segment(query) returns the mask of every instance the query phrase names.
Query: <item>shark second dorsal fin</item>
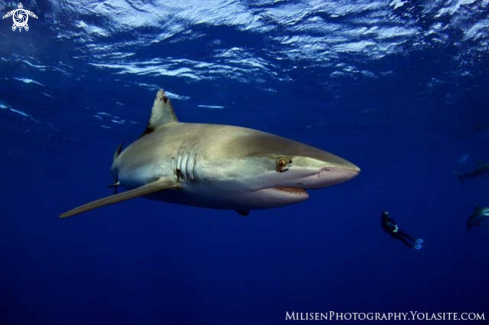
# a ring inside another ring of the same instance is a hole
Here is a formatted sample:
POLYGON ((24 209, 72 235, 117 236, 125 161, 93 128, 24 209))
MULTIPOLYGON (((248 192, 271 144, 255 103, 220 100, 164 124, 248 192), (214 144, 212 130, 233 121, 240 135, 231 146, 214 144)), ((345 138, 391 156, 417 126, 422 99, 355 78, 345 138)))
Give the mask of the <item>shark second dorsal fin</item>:
POLYGON ((170 100, 165 94, 161 88, 157 93, 152 109, 150 120, 146 129, 141 137, 147 134, 151 133, 159 127, 174 122, 179 122, 175 114, 170 100))
POLYGON ((121 142, 117 148, 114 154, 113 160, 115 161, 118 156, 119 156, 122 151, 123 143, 121 142))

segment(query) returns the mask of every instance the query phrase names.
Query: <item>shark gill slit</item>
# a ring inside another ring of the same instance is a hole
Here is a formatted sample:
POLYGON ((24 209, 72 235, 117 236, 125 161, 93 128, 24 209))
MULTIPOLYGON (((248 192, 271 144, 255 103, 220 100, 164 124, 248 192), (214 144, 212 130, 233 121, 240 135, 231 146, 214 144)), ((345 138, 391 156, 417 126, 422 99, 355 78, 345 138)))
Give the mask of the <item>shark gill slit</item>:
POLYGON ((187 180, 193 181, 193 175, 192 175, 190 167, 192 163, 192 156, 191 152, 188 152, 186 156, 187 157, 185 167, 185 172, 187 180))
POLYGON ((197 154, 196 152, 193 159, 193 163, 191 173, 191 177, 193 181, 197 181, 195 177, 196 177, 195 175, 195 171, 197 159, 197 154))
POLYGON ((188 158, 188 154, 183 153, 181 157, 182 157, 179 168, 182 173, 184 179, 187 180, 188 180, 187 166, 188 158))
POLYGON ((183 176, 182 173, 182 171, 180 167, 181 165, 182 156, 180 154, 177 158, 176 165, 176 171, 177 177, 178 179, 183 176))

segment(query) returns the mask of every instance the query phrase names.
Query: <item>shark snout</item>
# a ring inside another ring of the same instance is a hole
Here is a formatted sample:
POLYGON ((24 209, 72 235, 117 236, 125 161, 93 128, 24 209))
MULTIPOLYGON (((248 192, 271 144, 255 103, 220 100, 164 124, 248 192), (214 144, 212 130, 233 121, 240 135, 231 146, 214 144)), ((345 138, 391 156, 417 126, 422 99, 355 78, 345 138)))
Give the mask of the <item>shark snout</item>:
POLYGON ((350 163, 348 166, 333 166, 329 165, 321 168, 304 183, 305 187, 311 189, 325 187, 334 185, 342 183, 352 179, 357 176, 360 172, 360 168, 350 163))
POLYGON ((350 179, 354 177, 359 174, 360 170, 360 168, 350 163, 349 166, 328 166, 321 168, 318 174, 318 178, 321 178, 321 173, 327 174, 331 172, 338 174, 336 175, 342 174, 351 175, 350 179))

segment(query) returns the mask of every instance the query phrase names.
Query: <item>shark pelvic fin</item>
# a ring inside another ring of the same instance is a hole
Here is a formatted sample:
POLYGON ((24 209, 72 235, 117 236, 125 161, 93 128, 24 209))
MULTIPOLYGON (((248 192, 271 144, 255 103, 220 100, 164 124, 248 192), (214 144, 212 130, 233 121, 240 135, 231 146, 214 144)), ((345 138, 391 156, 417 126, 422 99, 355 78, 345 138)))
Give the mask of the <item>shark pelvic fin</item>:
POLYGON ((117 194, 118 192, 118 187, 120 186, 120 182, 116 180, 114 184, 108 185, 107 188, 114 188, 114 194, 117 194))
POLYGON ((174 122, 179 122, 174 112, 173 107, 169 98, 165 94, 163 90, 158 90, 152 109, 151 116, 147 127, 141 137, 147 134, 151 133, 159 127, 174 122))
POLYGON ((236 212, 240 214, 240 215, 245 217, 248 216, 250 211, 248 210, 235 210, 236 212))
POLYGON ((153 182, 131 190, 121 193, 110 196, 97 200, 88 203, 61 214, 59 218, 63 218, 73 216, 82 213, 101 207, 108 205, 117 203, 146 195, 164 190, 171 189, 175 189, 180 188, 179 184, 175 182, 174 178, 161 178, 153 182))

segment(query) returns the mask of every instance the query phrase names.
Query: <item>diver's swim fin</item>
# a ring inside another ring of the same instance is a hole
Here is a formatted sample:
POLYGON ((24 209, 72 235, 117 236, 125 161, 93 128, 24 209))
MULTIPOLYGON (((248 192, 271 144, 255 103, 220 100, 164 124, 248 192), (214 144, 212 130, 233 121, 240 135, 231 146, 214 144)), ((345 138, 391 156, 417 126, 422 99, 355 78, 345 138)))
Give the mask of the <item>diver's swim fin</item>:
POLYGON ((174 178, 161 178, 153 182, 131 190, 118 194, 117 194, 93 201, 73 209, 64 213, 60 215, 60 218, 63 218, 72 216, 92 210, 97 208, 135 198, 147 195, 153 193, 168 189, 173 189, 180 188, 179 184, 175 182, 174 178))
POLYGON ((418 250, 423 248, 424 247, 424 243, 425 243, 423 239, 419 238, 418 238, 415 240, 415 244, 413 248, 418 250))

